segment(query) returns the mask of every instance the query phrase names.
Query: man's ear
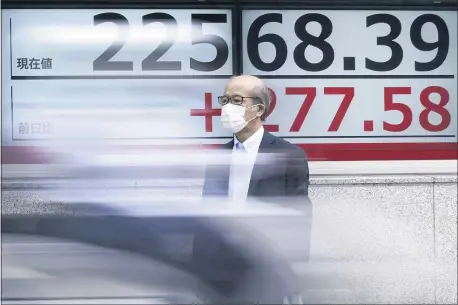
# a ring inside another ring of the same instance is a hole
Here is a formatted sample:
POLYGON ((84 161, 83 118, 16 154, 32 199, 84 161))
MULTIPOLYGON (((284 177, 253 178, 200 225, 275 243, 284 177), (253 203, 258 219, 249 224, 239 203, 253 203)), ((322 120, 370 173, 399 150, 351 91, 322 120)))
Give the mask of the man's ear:
POLYGON ((259 117, 261 117, 265 111, 265 106, 262 104, 258 104, 257 107, 258 105, 258 110, 256 115, 259 117))

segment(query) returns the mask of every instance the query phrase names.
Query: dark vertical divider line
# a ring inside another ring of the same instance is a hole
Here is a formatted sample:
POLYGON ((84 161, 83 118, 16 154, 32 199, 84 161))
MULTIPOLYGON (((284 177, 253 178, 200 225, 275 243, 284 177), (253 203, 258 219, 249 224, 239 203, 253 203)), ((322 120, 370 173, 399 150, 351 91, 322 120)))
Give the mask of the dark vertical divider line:
POLYGON ((10 79, 12 79, 12 67, 13 63, 12 58, 12 20, 10 17, 9 22, 9 40, 10 46, 9 44, 10 58, 10 79))
MULTIPOLYGON (((12 18, 9 18, 9 47, 10 57, 9 55, 10 61, 9 63, 10 67, 10 83, 12 83, 12 68, 13 64, 12 43, 12 18)), ((13 88, 11 84, 10 89, 10 104, 11 110, 10 108, 11 114, 11 131, 12 141, 14 141, 14 123, 13 104, 13 88)))
POLYGON ((238 75, 243 73, 243 48, 242 25, 242 10, 238 0, 235 0, 232 10, 232 39, 233 49, 232 47, 233 53, 233 74, 238 75))

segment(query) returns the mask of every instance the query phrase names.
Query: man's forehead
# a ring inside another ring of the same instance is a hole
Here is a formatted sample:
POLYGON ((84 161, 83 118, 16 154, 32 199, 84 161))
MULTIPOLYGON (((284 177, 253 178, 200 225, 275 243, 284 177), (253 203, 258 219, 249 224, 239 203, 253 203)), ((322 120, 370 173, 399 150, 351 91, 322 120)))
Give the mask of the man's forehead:
POLYGON ((234 78, 229 81, 225 89, 226 92, 237 93, 243 93, 252 92, 254 88, 258 87, 258 86, 262 85, 262 81, 259 79, 255 77, 249 76, 240 76, 234 78))
POLYGON ((249 92, 251 92, 250 87, 245 84, 232 84, 230 83, 226 86, 225 91, 226 93, 235 94, 245 94, 249 92))

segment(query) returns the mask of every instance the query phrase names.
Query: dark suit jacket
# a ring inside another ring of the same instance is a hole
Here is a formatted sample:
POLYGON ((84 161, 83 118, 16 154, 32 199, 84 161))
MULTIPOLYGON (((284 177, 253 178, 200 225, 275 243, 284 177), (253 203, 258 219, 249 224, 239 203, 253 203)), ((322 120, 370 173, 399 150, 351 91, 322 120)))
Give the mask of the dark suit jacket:
MULTIPOLYGON (((254 166, 249 187, 248 197, 259 199, 265 202, 270 202, 280 204, 279 200, 285 200, 285 203, 292 202, 302 205, 306 205, 310 204, 308 193, 309 174, 307 158, 305 153, 301 148, 271 134, 265 131, 259 148, 257 160, 254 166), (264 154, 269 154, 274 159, 267 164, 259 162, 259 156, 264 154)), ((206 173, 203 194, 204 197, 211 196, 228 196, 230 165, 226 164, 221 166, 208 166, 206 173)), ((235 142, 233 140, 224 145, 222 149, 231 152, 235 142)))
MULTIPOLYGON (((310 249, 312 214, 312 206, 308 196, 309 171, 306 155, 302 149, 265 131, 259 149, 258 154, 251 177, 248 193, 248 198, 254 198, 256 202, 260 201, 304 211, 304 226, 298 227, 301 232, 290 232, 299 238, 297 242, 306 244, 308 248, 303 255, 303 259, 308 260, 310 253, 310 249), (266 153, 274 158, 267 163, 259 162, 263 159, 258 157, 266 153)), ((228 152, 225 165, 219 166, 211 165, 207 168, 203 192, 203 197, 224 197, 228 196, 230 170, 230 154, 233 150, 234 142, 233 140, 221 147, 228 152)), ((202 266, 209 266, 209 260, 206 255, 211 247, 218 250, 218 254, 213 257, 221 257, 225 264, 229 264, 228 269, 233 273, 231 278, 238 279, 243 278, 245 272, 251 268, 240 263, 230 265, 230 251, 225 247, 208 236, 199 235, 194 238, 194 256, 196 261, 203 261, 202 266)), ((223 281, 217 281, 220 288, 229 288, 228 284, 223 281)), ((280 303, 284 300, 282 296, 277 302, 280 303)))
MULTIPOLYGON (((304 225, 296 228, 302 232, 290 232, 298 237, 297 243, 305 243, 308 249, 302 254, 304 260, 308 260, 310 253, 312 213, 312 206, 308 196, 309 171, 306 155, 302 149, 265 131, 259 149, 258 154, 251 177, 248 193, 248 198, 253 198, 259 201, 296 209, 304 210, 304 225), (264 154, 274 157, 266 163, 261 161, 264 154)), ((211 248, 218 252, 212 257, 220 257, 223 265, 227 267, 223 273, 229 280, 215 278, 214 283, 220 289, 229 293, 233 287, 234 283, 238 283, 244 279, 248 271, 253 269, 255 263, 249 259, 243 263, 236 260, 233 264, 234 258, 240 255, 234 255, 223 245, 213 238, 202 235, 196 235, 194 241, 194 257, 196 262, 201 262, 202 268, 212 269, 208 255, 211 248)), ((227 197, 229 188, 230 166, 230 156, 235 142, 232 140, 221 148, 228 152, 226 162, 221 166, 208 166, 206 173, 203 192, 203 197, 227 197)), ((264 278, 275 278, 277 271, 271 271, 275 274, 264 278)), ((279 295, 278 304, 283 301, 283 296, 279 295)), ((272 285, 280 287, 282 285, 278 283, 272 285)), ((250 303, 245 298, 242 303, 250 303)), ((280 269, 288 270, 287 266, 280 269)), ((259 298, 258 303, 264 300, 259 298)), ((277 294, 277 290, 271 292, 277 294)), ((271 267, 268 263, 266 267, 271 267)))

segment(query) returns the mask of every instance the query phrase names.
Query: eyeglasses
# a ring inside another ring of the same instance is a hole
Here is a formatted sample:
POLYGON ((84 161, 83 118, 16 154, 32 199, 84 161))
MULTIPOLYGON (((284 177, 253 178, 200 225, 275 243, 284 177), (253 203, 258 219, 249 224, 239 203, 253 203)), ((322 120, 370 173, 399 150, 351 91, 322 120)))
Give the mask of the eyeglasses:
POLYGON ((242 105, 245 99, 249 98, 250 99, 258 100, 260 99, 256 97, 252 97, 234 96, 230 97, 226 96, 219 96, 218 99, 218 103, 223 106, 229 103, 231 103, 235 105, 242 105))

